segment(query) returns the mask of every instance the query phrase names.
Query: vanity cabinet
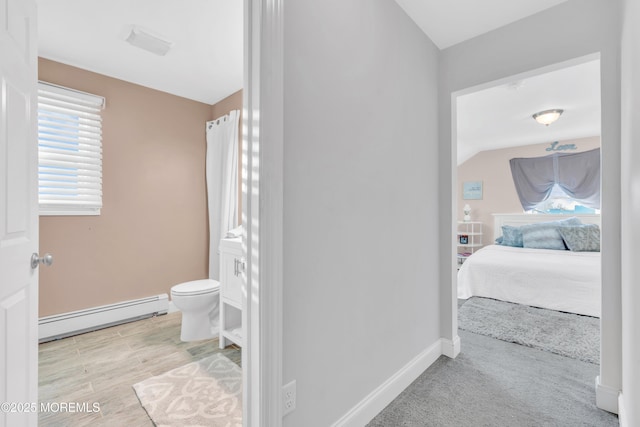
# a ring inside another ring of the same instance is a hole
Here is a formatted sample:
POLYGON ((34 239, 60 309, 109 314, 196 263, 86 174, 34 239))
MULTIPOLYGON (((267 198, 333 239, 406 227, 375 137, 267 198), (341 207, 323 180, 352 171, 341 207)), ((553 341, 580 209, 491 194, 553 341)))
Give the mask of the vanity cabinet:
POLYGON ((220 250, 220 306, 219 310, 220 316, 219 325, 220 329, 219 336, 219 347, 222 349, 233 343, 241 347, 244 335, 242 325, 243 296, 244 282, 243 278, 244 266, 244 261, 240 237, 237 238, 221 239, 220 250))

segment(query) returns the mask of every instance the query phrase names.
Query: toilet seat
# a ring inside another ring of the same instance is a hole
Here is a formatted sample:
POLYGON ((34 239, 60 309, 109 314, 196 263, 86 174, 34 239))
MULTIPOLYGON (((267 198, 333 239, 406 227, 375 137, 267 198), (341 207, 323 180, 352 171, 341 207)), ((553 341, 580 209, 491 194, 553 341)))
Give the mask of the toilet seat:
POLYGON ((171 294, 178 296, 191 296, 207 294, 214 293, 219 290, 220 284, 218 281, 210 279, 201 279, 203 280, 198 280, 186 282, 176 285, 171 288, 171 294))

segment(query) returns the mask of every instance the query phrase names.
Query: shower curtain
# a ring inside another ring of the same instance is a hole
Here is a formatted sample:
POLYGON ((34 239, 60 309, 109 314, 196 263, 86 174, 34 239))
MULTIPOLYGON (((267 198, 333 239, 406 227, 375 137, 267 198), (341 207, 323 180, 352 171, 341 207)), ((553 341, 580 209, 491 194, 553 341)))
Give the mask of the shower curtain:
POLYGON ((207 143, 206 164, 206 173, 210 235, 209 256, 209 278, 219 280, 219 249, 220 239, 224 237, 228 231, 236 227, 238 223, 238 136, 239 110, 233 110, 229 114, 206 123, 206 139, 207 143))

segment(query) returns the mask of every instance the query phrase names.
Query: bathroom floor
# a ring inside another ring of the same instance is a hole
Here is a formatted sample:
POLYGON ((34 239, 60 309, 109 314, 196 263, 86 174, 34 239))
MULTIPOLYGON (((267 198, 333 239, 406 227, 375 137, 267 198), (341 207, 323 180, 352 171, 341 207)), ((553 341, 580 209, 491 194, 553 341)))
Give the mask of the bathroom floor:
POLYGON ((79 404, 86 403, 90 409, 94 403, 99 403, 100 412, 40 412, 38 426, 154 426, 141 406, 132 387, 135 383, 216 353, 222 353, 240 366, 241 349, 234 345, 220 351, 217 339, 185 343, 180 341, 181 313, 176 313, 146 319, 39 345, 39 399, 41 403, 52 403, 51 408, 58 408, 58 404, 72 402, 79 404))

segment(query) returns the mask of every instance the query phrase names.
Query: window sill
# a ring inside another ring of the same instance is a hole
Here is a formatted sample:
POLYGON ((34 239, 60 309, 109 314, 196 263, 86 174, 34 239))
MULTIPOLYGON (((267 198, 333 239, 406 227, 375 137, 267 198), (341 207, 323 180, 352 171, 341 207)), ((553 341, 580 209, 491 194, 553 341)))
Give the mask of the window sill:
POLYGON ((59 210, 49 210, 45 211, 40 211, 39 214, 40 217, 47 216, 100 216, 101 214, 100 210, 73 211, 59 210))

